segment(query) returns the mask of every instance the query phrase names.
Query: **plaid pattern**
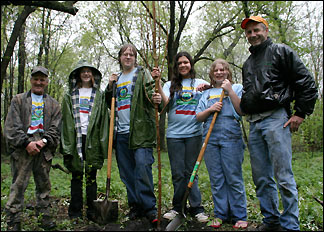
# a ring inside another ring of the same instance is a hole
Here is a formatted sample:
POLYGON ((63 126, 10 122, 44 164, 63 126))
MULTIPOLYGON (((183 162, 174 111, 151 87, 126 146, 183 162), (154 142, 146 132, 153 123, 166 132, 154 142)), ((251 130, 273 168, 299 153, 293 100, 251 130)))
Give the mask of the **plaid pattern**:
MULTIPOLYGON (((143 68, 140 66, 135 67, 137 68, 137 69, 134 76, 133 75, 132 84, 132 88, 131 86, 132 93, 134 92, 136 80, 137 80, 138 75, 139 71, 143 68)), ((118 121, 118 109, 115 107, 115 117, 114 134, 114 138, 116 138, 117 129, 118 121)), ((117 106, 117 97, 116 95, 115 97, 115 106, 116 106, 117 106)), ((119 77, 123 74, 121 73, 120 72, 117 78, 117 82, 119 79, 119 77)), ((131 101, 132 103, 132 99, 133 93, 131 97, 131 101)), ((117 95, 117 91, 116 94, 117 95)))
MULTIPOLYGON (((77 145, 76 143, 77 148, 77 152, 81 160, 82 161, 83 161, 82 150, 82 134, 81 129, 80 110, 79 91, 80 90, 76 87, 73 90, 71 95, 72 101, 73 116, 74 116, 75 125, 77 136, 77 145)), ((96 94, 97 85, 95 83, 93 87, 89 104, 89 119, 91 116, 91 111, 93 104, 94 99, 96 94)), ((77 79, 73 79, 73 86, 76 86, 76 80, 77 79)))

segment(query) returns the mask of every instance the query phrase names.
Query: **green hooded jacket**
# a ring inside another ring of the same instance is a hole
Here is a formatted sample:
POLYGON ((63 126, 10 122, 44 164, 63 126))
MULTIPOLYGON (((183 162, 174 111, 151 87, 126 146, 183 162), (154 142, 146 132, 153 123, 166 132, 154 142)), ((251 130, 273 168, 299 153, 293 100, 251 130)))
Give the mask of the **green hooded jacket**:
MULTIPOLYGON (((144 69, 140 66, 138 66, 139 71, 134 90, 131 102, 130 121, 129 149, 147 148, 156 146, 156 130, 154 103, 150 100, 154 91, 154 81, 150 74, 148 70, 144 69)), ((108 91, 109 87, 107 85, 106 91, 107 97, 107 101, 110 109, 111 100, 112 96, 112 91, 108 91)), ((161 103, 158 108, 161 109, 161 103)))
POLYGON ((72 172, 78 171, 82 171, 81 159, 80 158, 77 151, 77 131, 73 114, 72 97, 72 92, 75 87, 76 89, 76 79, 79 75, 79 72, 82 67, 89 67, 93 70, 93 74, 95 78, 96 93, 91 111, 87 132, 85 148, 86 160, 85 162, 86 168, 97 169, 102 168, 104 160, 107 156, 108 148, 109 120, 109 110, 106 103, 104 93, 100 90, 101 74, 95 67, 83 60, 81 60, 73 70, 69 77, 69 92, 65 94, 62 103, 62 119, 61 142, 60 151, 64 157, 64 164, 67 169, 72 172))

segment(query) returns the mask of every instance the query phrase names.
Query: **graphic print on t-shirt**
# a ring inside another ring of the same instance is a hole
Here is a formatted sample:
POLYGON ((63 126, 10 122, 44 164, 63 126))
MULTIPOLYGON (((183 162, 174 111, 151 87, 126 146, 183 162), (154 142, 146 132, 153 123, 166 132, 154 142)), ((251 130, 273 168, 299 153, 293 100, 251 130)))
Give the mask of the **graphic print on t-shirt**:
POLYGON ((91 97, 84 96, 80 96, 80 113, 83 114, 89 114, 90 104, 89 106, 90 98, 91 97))
POLYGON ((36 132, 44 132, 43 125, 43 118, 44 106, 43 95, 37 95, 33 93, 31 93, 32 101, 31 123, 30 127, 28 129, 27 134, 33 134, 36 132))
POLYGON ((28 130, 28 134, 32 134, 36 132, 36 131, 43 132, 43 114, 44 102, 38 102, 32 101, 32 109, 31 120, 31 124, 28 130))
POLYGON ((193 87, 183 87, 181 92, 180 93, 176 95, 176 109, 175 114, 191 115, 195 115, 195 111, 197 103, 198 102, 197 99, 195 99, 193 92, 196 89, 193 87))
POLYGON ((127 81, 117 85, 117 107, 118 111, 123 111, 121 110, 129 109, 130 108, 131 100, 131 81, 127 81))

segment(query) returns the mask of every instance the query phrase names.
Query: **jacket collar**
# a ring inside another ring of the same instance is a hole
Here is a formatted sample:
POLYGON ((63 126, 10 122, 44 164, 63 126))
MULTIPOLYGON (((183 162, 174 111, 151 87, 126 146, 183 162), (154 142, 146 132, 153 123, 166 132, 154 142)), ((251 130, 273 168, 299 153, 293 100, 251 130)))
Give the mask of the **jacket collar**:
POLYGON ((255 54, 262 50, 263 50, 268 46, 271 44, 272 44, 272 40, 269 36, 268 39, 263 42, 260 44, 256 46, 250 46, 249 51, 253 54, 255 54))
MULTIPOLYGON (((30 89, 27 93, 27 97, 31 97, 31 91, 30 89)), ((44 92, 43 97, 46 98, 47 96, 46 92, 45 94, 44 92)))

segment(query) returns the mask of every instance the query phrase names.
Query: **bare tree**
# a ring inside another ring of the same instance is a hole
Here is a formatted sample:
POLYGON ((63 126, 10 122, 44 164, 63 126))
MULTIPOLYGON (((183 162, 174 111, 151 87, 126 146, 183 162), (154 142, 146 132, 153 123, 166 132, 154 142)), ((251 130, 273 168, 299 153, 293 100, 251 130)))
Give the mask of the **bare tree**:
POLYGON ((17 20, 15 22, 14 27, 4 54, 1 61, 1 82, 0 89, 2 93, 2 88, 3 80, 6 75, 6 71, 16 43, 20 31, 26 20, 29 15, 37 9, 37 7, 42 7, 55 10, 65 12, 74 15, 77 13, 78 9, 72 6, 77 1, 67 1, 62 3, 57 1, 2 1, 1 4, 4 5, 12 4, 15 5, 24 5, 22 12, 18 16, 17 20))

